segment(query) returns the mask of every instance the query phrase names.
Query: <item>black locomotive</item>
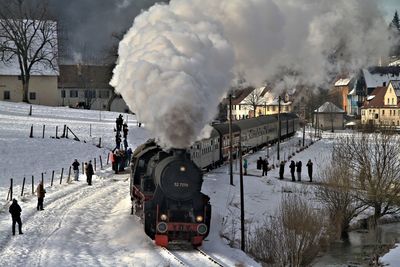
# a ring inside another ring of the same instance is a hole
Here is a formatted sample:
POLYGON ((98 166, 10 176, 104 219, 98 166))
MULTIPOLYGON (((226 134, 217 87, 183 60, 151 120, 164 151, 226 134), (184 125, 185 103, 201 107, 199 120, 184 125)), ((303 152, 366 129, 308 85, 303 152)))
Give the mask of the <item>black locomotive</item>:
POLYGON ((190 158, 189 153, 181 149, 172 149, 169 151, 162 150, 153 140, 149 140, 144 144, 138 147, 133 154, 132 158, 130 186, 132 205, 132 213, 134 209, 136 214, 143 218, 145 233, 154 240, 157 245, 166 247, 170 241, 188 241, 194 246, 200 246, 204 238, 208 235, 210 227, 211 211, 211 207, 208 196, 200 192, 203 181, 203 176, 201 171, 197 165, 190 158))

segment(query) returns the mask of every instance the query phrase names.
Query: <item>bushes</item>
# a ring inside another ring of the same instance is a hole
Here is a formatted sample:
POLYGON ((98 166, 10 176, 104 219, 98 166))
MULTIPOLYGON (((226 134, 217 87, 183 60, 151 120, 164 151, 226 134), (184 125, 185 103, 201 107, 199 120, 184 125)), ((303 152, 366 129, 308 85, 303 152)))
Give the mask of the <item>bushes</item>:
POLYGON ((248 252, 253 255, 256 259, 269 265, 278 266, 306 266, 310 265, 317 255, 325 238, 324 237, 325 229, 322 218, 312 207, 308 205, 305 199, 295 195, 290 194, 283 197, 281 205, 277 210, 275 216, 267 218, 265 222, 260 226, 256 227, 248 237, 248 252))

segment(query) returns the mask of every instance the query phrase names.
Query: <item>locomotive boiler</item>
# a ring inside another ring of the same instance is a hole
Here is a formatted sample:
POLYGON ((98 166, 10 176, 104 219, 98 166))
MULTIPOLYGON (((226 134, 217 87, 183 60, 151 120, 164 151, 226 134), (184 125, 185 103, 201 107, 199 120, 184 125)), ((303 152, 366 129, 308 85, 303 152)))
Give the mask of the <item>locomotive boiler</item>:
POLYGON ((194 246, 200 246, 203 240, 209 233, 211 214, 211 206, 209 202, 209 197, 201 192, 203 177, 202 173, 198 166, 190 159, 190 155, 183 149, 172 149, 169 151, 162 150, 153 140, 149 140, 144 144, 138 147, 132 156, 130 187, 130 191, 132 203, 132 210, 143 219, 145 232, 158 245, 166 247, 172 241, 188 241, 194 246))

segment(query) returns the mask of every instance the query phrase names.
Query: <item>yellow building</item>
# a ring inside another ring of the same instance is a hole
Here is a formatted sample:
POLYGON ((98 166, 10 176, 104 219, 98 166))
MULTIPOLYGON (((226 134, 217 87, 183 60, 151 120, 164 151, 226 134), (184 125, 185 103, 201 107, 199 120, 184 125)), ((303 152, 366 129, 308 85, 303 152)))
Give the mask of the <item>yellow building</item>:
POLYGON ((385 125, 400 126, 400 81, 396 80, 397 81, 390 81, 388 86, 378 87, 368 96, 361 109, 361 124, 369 124, 382 126, 385 125))
MULTIPOLYGON (((53 106, 57 106, 58 104, 57 75, 49 76, 51 75, 31 75, 30 80, 28 95, 28 99, 30 103, 35 104, 53 106)), ((0 72, 0 100, 15 102, 22 102, 23 98, 23 94, 22 83, 17 74, 11 75, 10 74, 6 75, 0 72)))

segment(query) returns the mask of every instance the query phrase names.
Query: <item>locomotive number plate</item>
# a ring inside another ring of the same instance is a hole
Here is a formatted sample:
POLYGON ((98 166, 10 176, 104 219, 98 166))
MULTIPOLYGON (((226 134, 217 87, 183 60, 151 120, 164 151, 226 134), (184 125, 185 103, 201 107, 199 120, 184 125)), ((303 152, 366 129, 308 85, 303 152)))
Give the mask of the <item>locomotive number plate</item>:
POLYGON ((189 187, 189 184, 187 183, 179 182, 175 182, 174 185, 176 187, 185 187, 185 188, 189 187))

